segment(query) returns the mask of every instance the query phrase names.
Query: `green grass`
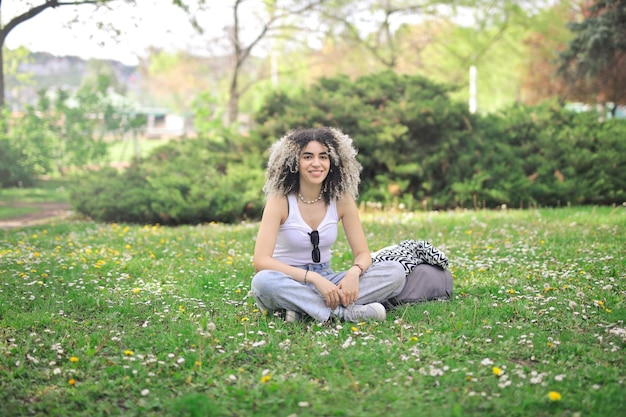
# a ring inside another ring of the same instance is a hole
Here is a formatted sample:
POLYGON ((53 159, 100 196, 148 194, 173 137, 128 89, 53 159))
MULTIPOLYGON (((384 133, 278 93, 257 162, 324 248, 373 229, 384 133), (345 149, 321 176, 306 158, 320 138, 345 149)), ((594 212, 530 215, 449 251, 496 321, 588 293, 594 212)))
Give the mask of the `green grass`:
POLYGON ((38 212, 40 208, 36 206, 40 203, 51 203, 69 202, 69 194, 67 187, 69 184, 69 180, 63 179, 50 179, 46 180, 38 180, 36 184, 32 187, 26 188, 10 188, 0 189, 0 220, 9 219, 38 212))
POLYGON ((32 213, 38 212, 38 209, 33 207, 8 207, 0 205, 0 220, 14 218, 32 213))
POLYGON ((0 188, 0 203, 4 205, 16 203, 25 203, 64 202, 69 201, 69 196, 67 188, 70 183, 70 179, 49 179, 47 180, 38 180, 33 187, 23 188, 0 188))
MULTIPOLYGON (((109 159, 113 162, 128 162, 132 160, 136 153, 135 144, 132 138, 121 141, 117 141, 109 145, 108 151, 109 159)), ((153 149, 169 142, 169 139, 138 139, 137 145, 139 152, 142 157, 146 157, 153 149)))
MULTIPOLYGON (((363 219, 372 250, 408 238, 428 240, 448 255, 455 280, 455 293, 451 302, 428 302, 391 311, 385 323, 285 323, 278 317, 261 315, 248 295, 256 224, 186 226, 175 228, 82 222, 62 223, 0 232, 0 416, 58 415, 225 416, 606 416, 626 415, 625 379, 626 317, 626 211, 622 208, 569 208, 552 210, 415 213, 364 213, 363 219), (562 397, 556 402, 548 397, 552 390, 562 397)), ((350 265, 349 249, 342 235, 333 258, 336 270, 350 265)))

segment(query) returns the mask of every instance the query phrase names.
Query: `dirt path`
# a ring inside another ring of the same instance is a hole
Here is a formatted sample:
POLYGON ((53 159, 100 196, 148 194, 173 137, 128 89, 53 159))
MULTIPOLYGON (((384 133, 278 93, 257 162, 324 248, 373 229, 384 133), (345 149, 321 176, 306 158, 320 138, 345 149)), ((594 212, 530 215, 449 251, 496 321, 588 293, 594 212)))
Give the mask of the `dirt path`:
POLYGON ((16 217, 0 220, 0 229, 6 229, 20 227, 24 227, 48 223, 52 221, 69 217, 72 214, 71 207, 68 203, 63 203, 46 202, 42 203, 16 203, 11 206, 13 207, 36 208, 36 211, 27 213, 16 217))

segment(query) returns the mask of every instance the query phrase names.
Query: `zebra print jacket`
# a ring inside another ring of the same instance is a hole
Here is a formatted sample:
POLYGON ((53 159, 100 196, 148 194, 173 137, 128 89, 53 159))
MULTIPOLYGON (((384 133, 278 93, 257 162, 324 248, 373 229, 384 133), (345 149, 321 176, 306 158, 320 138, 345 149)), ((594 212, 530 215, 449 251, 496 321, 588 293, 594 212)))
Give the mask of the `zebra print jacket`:
POLYGON ((435 266, 438 266, 444 270, 448 268, 448 259, 442 251, 436 248, 426 241, 408 240, 404 240, 395 245, 390 246, 383 248, 376 252, 372 253, 372 262, 391 261, 401 262, 408 276, 416 266, 425 263, 435 266))

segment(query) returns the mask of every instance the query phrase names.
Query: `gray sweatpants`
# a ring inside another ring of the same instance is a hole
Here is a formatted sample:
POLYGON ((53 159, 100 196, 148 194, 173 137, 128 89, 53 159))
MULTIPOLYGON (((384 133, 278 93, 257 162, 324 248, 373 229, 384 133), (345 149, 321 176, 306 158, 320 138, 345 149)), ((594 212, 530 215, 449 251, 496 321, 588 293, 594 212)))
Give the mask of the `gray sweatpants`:
MULTIPOLYGON (((258 307, 263 311, 290 310, 310 316, 320 322, 325 322, 330 318, 331 310, 326 304, 324 299, 312 283, 306 284, 293 280, 290 276, 277 271, 269 270, 261 270, 253 277, 251 287, 258 307)), ((406 274, 400 262, 385 261, 375 263, 360 277, 359 286, 359 297, 355 304, 361 305, 376 302, 383 302, 390 298, 397 296, 402 290, 406 282, 406 274)), ((345 277, 346 271, 334 273, 327 262, 322 264, 310 264, 298 267, 303 269, 317 272, 336 285, 345 277)))

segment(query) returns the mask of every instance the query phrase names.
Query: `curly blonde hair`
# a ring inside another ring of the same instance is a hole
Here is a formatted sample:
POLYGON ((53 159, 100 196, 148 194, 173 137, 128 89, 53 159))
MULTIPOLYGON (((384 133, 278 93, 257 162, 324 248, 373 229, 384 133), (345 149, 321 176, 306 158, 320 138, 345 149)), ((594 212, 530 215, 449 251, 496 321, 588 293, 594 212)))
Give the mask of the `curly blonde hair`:
POLYGON ((330 156, 330 169, 322 187, 323 198, 328 203, 332 199, 338 199, 347 194, 357 199, 360 180, 361 165, 356 158, 357 151, 353 145, 352 138, 335 128, 325 127, 292 130, 271 146, 266 174, 266 182, 263 188, 266 198, 273 195, 286 195, 299 191, 300 183, 299 184, 298 162, 302 152, 309 142, 314 141, 319 142, 327 148, 330 156))

